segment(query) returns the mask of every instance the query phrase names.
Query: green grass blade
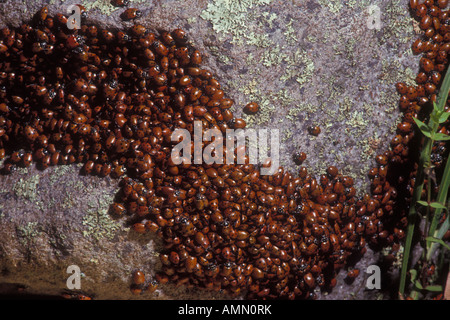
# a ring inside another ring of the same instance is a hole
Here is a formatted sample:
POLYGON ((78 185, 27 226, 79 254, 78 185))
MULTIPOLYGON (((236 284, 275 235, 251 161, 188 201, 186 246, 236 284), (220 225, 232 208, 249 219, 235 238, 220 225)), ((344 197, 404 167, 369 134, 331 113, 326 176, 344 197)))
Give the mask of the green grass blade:
MULTIPOLYGON (((447 160, 443 175, 440 184, 439 190, 436 201, 437 202, 445 206, 445 202, 446 202, 450 185, 450 156, 447 160)), ((429 235, 434 236, 443 208, 437 208, 434 213, 434 215, 430 227, 429 231, 429 235)), ((427 243, 427 250, 428 248, 427 256, 427 260, 430 259, 434 251, 435 250, 431 251, 431 247, 437 247, 428 241, 427 243)))
MULTIPOLYGON (((404 254, 401 269, 399 291, 400 295, 403 296, 405 290, 407 273, 409 264, 409 258, 411 250, 413 237, 415 232, 415 226, 417 215, 416 206, 416 202, 420 200, 424 184, 424 165, 430 161, 431 148, 433 141, 429 138, 425 137, 425 142, 420 155, 415 185, 408 215, 408 224, 406 232, 406 237, 404 247, 404 254)), ((447 68, 446 74, 443 81, 437 100, 437 107, 438 111, 443 111, 449 94, 450 86, 450 68, 447 68)), ((440 124, 433 120, 431 116, 428 123, 428 127, 433 129, 435 133, 440 124)))
POLYGON ((442 239, 440 239, 433 237, 427 237, 426 240, 431 242, 440 244, 446 248, 450 250, 450 246, 445 243, 442 239))

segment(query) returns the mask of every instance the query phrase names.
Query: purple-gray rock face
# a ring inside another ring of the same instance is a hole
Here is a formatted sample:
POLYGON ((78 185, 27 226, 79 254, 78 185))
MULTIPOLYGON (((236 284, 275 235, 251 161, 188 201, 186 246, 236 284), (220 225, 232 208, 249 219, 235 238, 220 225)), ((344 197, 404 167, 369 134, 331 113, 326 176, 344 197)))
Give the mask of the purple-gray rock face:
MULTIPOLYGON (((410 48, 418 33, 417 24, 410 15, 407 0, 377 1, 310 0, 306 1, 244 0, 235 2, 226 0, 146 1, 131 1, 132 6, 140 9, 144 15, 136 21, 155 31, 183 28, 188 34, 190 43, 204 54, 203 65, 213 72, 222 85, 226 96, 234 100, 233 112, 245 120, 249 128, 279 129, 280 135, 280 164, 295 174, 299 167, 291 160, 294 151, 303 151, 308 155, 303 165, 316 175, 322 174, 329 165, 335 165, 344 174, 354 178, 360 194, 367 192, 367 173, 376 155, 387 150, 399 117, 398 98, 394 84, 400 80, 413 85, 419 59, 413 55, 410 48), (260 104, 260 111, 252 116, 240 111, 250 100, 260 104), (317 137, 309 134, 308 127, 312 125, 320 126, 321 132, 317 137)), ((118 180, 81 176, 79 165, 53 167, 41 172, 33 166, 8 176, 0 176, 0 293, 13 293, 18 287, 30 294, 58 295, 77 292, 67 287, 67 268, 72 265, 80 266, 81 275, 81 291, 98 299, 213 299, 230 298, 224 294, 169 284, 161 286, 155 293, 136 296, 129 291, 133 270, 141 269, 150 277, 161 268, 158 255, 161 245, 157 237, 137 235, 125 221, 110 216, 109 209, 118 190, 118 180)), ((52 0, 48 6, 50 13, 67 13, 68 5, 82 3, 90 13, 86 22, 114 28, 128 28, 134 23, 121 20, 120 15, 125 9, 112 6, 109 0, 81 1, 64 1, 52 0)), ((378 255, 369 250, 356 266, 362 272, 353 284, 346 284, 342 273, 338 279, 338 285, 331 294, 318 296, 323 299, 371 299, 379 296, 377 291, 365 291, 365 271, 368 265, 377 263, 378 255)), ((11 25, 17 26, 26 21, 39 9, 44 1, 21 1, 6 0, 0 2, 0 27, 11 25)))

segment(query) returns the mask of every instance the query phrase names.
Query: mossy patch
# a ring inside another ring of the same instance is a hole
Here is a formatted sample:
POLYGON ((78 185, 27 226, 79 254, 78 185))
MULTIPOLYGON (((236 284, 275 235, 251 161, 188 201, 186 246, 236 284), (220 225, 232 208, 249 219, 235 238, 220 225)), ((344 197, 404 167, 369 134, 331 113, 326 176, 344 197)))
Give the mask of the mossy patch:
POLYGON ((112 219, 109 213, 109 207, 113 201, 114 195, 105 192, 96 197, 96 200, 88 204, 89 209, 85 214, 82 219, 82 225, 87 228, 83 231, 83 237, 90 237, 98 241, 104 238, 109 240, 113 239, 117 232, 123 229, 123 227, 120 222, 112 219))
POLYGON ((331 13, 339 13, 340 11, 343 7, 342 1, 340 0, 318 0, 319 4, 323 7, 327 8, 331 13))
POLYGON ((36 201, 37 197, 37 187, 39 183, 41 177, 37 174, 33 174, 29 176, 24 178, 20 178, 18 182, 13 186, 13 191, 17 197, 18 197, 31 201, 36 201))
POLYGON ((17 226, 16 231, 18 237, 18 241, 23 245, 30 246, 42 232, 42 230, 41 230, 38 222, 28 222, 28 223, 17 226))
POLYGON ((86 227, 86 230, 83 230, 83 236, 92 238, 98 241, 104 239, 112 240, 118 231, 122 229, 122 226, 118 223, 111 219, 107 209, 101 207, 101 209, 89 211, 85 214, 82 220, 82 224, 86 227))
POLYGON ((267 37, 263 34, 255 32, 252 28, 256 27, 256 22, 259 16, 256 12, 255 8, 259 6, 270 4, 273 0, 244 0, 240 1, 216 0, 209 3, 206 9, 201 13, 200 17, 212 23, 212 29, 216 32, 220 40, 225 40, 226 38, 231 36, 231 42, 234 44, 249 44, 263 46, 267 43, 267 37))

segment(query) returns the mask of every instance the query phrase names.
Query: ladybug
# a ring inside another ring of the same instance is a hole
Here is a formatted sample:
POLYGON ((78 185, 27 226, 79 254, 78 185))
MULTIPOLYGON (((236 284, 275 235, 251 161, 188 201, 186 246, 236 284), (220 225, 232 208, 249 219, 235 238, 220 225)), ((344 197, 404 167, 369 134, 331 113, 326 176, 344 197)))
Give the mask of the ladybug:
POLYGON ((145 275, 142 271, 138 270, 134 272, 133 277, 133 283, 136 285, 141 285, 145 283, 145 275))
POLYGON ((428 73, 434 70, 434 65, 432 61, 424 57, 422 57, 419 62, 420 63, 420 67, 422 68, 424 72, 428 73))
POLYGON ((114 40, 114 34, 110 31, 106 29, 103 29, 101 33, 103 38, 106 42, 110 42, 114 40))
POLYGON ((426 83, 424 87, 426 92, 429 94, 434 94, 437 89, 436 85, 432 83, 426 83))
POLYGON ((140 295, 142 293, 142 289, 138 286, 134 285, 132 285, 130 289, 131 293, 134 295, 140 295))
POLYGON ((431 27, 432 23, 432 19, 430 15, 424 15, 419 24, 419 26, 422 30, 426 30, 431 27))
POLYGON ((397 129, 401 132, 404 133, 408 133, 412 131, 412 127, 411 123, 406 122, 402 122, 397 125, 397 129))
POLYGON ((83 42, 83 37, 78 35, 70 35, 66 40, 66 47, 70 49, 74 49, 81 45, 83 42))
POLYGON ((128 8, 130 9, 126 9, 121 15, 121 18, 126 21, 136 19, 141 17, 142 16, 142 12, 139 10, 135 8, 128 8))
POLYGON ((38 131, 34 128, 28 125, 28 126, 25 127, 24 131, 26 139, 30 142, 32 142, 38 138, 39 136, 38 131))
MULTIPOLYGON (((419 84, 423 84, 427 82, 428 81, 428 77, 426 73, 422 72, 419 72, 416 77, 416 82, 419 84)), ((403 94, 407 93, 405 92, 406 93, 401 93, 403 94)))
POLYGON ((142 234, 147 232, 147 230, 144 223, 138 223, 140 222, 133 224, 133 230, 138 233, 141 233, 142 234))
POLYGON ((147 230, 151 232, 157 232, 159 229, 159 227, 155 222, 151 221, 147 221, 145 224, 147 230))
POLYGON ((424 4, 418 4, 415 11, 416 16, 420 18, 424 17, 428 12, 428 9, 426 5, 424 4))
POLYGON ((172 33, 172 35, 175 41, 182 43, 185 43, 187 40, 186 32, 184 30, 180 29, 175 29, 172 33))
POLYGON ((105 163, 101 166, 100 175, 100 176, 104 177, 108 176, 111 172, 112 168, 111 164, 107 163, 105 163))
POLYGON ((200 51, 196 50, 192 53, 190 60, 190 62, 194 65, 200 65, 202 61, 202 57, 200 51))
POLYGON ((319 126, 312 126, 308 127, 308 130, 309 134, 313 135, 314 136, 318 136, 321 132, 321 130, 319 126))
POLYGON ((444 9, 446 8, 448 4, 448 0, 438 0, 437 2, 438 6, 440 9, 444 9))
POLYGON ((414 100, 417 98, 418 94, 417 90, 413 86, 409 86, 411 87, 408 87, 406 94, 407 97, 409 101, 414 100))
POLYGON ((359 269, 355 268, 349 268, 348 273, 347 271, 347 276, 349 279, 353 279, 357 277, 359 275, 360 271, 359 269))
POLYGON ((406 94, 408 90, 408 86, 405 83, 401 82, 397 82, 395 86, 398 93, 402 95, 405 95, 406 94))
POLYGON ((118 165, 113 168, 111 174, 114 176, 112 177, 118 178, 122 176, 126 173, 127 170, 126 169, 123 165, 118 165))
POLYGON ((48 154, 46 155, 42 158, 40 163, 39 164, 41 169, 45 170, 46 169, 47 169, 51 162, 51 156, 48 154))
POLYGON ((89 174, 91 174, 94 168, 94 162, 91 160, 90 160, 86 162, 83 167, 83 172, 88 175, 89 174))
POLYGON ((48 15, 48 7, 44 6, 46 7, 41 8, 40 12, 39 10, 37 17, 38 16, 40 22, 42 22, 46 20, 48 15))
POLYGON ((64 15, 60 13, 56 14, 56 21, 61 24, 63 25, 67 25, 68 21, 68 18, 64 15))
POLYGON ((311 273, 308 273, 304 275, 303 279, 305 283, 306 283, 308 287, 312 289, 313 288, 315 287, 316 283, 315 284, 315 279, 311 273))
POLYGON ((431 73, 431 81, 434 85, 438 86, 441 80, 441 74, 439 72, 433 71, 431 73))
POLYGON ((19 163, 22 159, 23 155, 24 157, 24 152, 20 151, 15 151, 17 152, 13 152, 10 158, 11 161, 15 163, 19 163))
POLYGON ((119 7, 123 7, 128 5, 129 4, 129 0, 111 0, 111 4, 114 6, 119 7))
POLYGON ((61 157, 60 152, 54 152, 51 157, 51 161, 50 159, 51 165, 53 165, 54 166, 58 164, 61 157))
POLYGON ((249 102, 244 108, 244 112, 248 114, 254 114, 258 112, 259 110, 259 105, 255 102, 249 102))
POLYGON ((135 24, 131 29, 132 32, 135 36, 140 37, 144 35, 145 35, 146 31, 147 31, 145 27, 144 26, 140 24, 135 24))
POLYGON ((155 53, 156 53, 161 56, 167 56, 169 52, 169 49, 160 41, 157 40, 152 43, 152 47, 154 48, 155 53))
POLYGON ((306 153, 302 152, 295 152, 293 156, 293 158, 294 162, 298 165, 300 165, 305 161, 307 157, 306 153))
POLYGON ((122 44, 129 42, 131 39, 131 37, 127 34, 121 31, 119 31, 116 36, 119 43, 122 44))
POLYGON ((172 46, 175 45, 175 40, 172 35, 172 34, 166 31, 165 31, 161 33, 161 39, 164 44, 168 46, 172 46))
POLYGON ((155 278, 154 280, 150 281, 148 285, 146 290, 147 290, 148 293, 153 293, 158 287, 158 282, 155 278))
POLYGON ((80 15, 82 19, 86 19, 88 17, 88 13, 85 7, 79 4, 76 5, 79 7, 80 11, 80 15))
POLYGON ((6 163, 3 167, 2 169, 3 173, 8 174, 10 174, 16 171, 17 169, 17 168, 14 164, 10 163, 6 163))

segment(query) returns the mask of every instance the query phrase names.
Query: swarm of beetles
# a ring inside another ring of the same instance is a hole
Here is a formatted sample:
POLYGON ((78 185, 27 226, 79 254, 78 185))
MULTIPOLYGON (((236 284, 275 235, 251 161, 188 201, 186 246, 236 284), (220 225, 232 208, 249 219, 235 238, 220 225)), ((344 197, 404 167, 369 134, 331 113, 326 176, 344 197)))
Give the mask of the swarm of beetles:
MULTIPOLYGON (((411 0, 411 7, 420 21, 424 36, 413 44, 414 53, 422 55, 416 87, 397 83, 403 117, 389 150, 375 158, 377 165, 370 170, 371 193, 357 199, 352 177, 344 176, 332 165, 317 180, 303 166, 295 176, 281 168, 272 176, 259 175, 259 166, 249 164, 175 165, 170 157, 174 143, 170 137, 176 128, 183 128, 193 133, 193 121, 200 120, 204 129, 215 128, 224 132, 228 128, 245 128, 245 121, 235 117, 230 109, 234 101, 227 97, 213 73, 201 67, 202 57, 200 52, 188 44, 185 32, 181 29, 155 34, 138 23, 126 31, 115 32, 92 25, 82 24, 81 29, 67 29, 67 17, 59 13, 51 17, 46 6, 38 12, 30 24, 0 30, 0 160, 6 157, 2 170, 6 175, 19 166, 29 167, 33 161, 42 169, 55 165, 83 163, 83 173, 120 179, 121 190, 110 211, 113 215, 126 217, 136 233, 154 232, 163 240, 164 251, 160 253, 161 271, 153 277, 147 277, 138 269, 132 276, 131 291, 136 294, 155 291, 158 285, 167 282, 224 291, 234 295, 245 294, 248 299, 303 299, 316 297, 315 289, 329 290, 336 285, 336 275, 351 259, 366 253, 366 243, 379 247, 397 244, 403 239, 408 201, 414 185, 414 161, 409 154, 415 140, 413 121, 436 97, 436 92, 447 66, 447 54, 450 48, 450 20, 445 9, 448 1, 426 1, 423 5, 411 0)), ((433 150, 435 164, 438 168, 448 156, 445 145, 437 145, 433 150)), ((243 110, 248 113, 258 113, 258 104, 252 101, 243 110)), ((306 154, 300 152, 293 157, 299 165, 305 160, 306 154)), ((354 278, 359 274, 358 269, 348 269, 348 278, 354 278)), ((139 15, 130 11, 132 19, 139 15)), ((444 125, 441 132, 449 133, 444 125)))

